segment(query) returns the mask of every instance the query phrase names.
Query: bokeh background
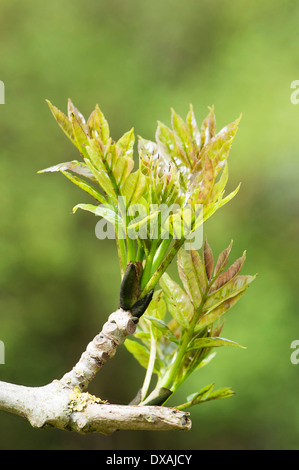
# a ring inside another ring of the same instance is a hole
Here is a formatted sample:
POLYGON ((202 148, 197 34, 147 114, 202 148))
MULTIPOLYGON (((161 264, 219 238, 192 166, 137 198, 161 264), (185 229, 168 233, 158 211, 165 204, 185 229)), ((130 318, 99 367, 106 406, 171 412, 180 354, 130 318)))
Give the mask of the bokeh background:
MULTIPOLYGON (((37 170, 78 157, 76 150, 57 126, 46 104, 46 98, 65 111, 68 96, 87 117, 97 102, 106 115, 115 140, 134 125, 136 135, 153 139, 157 119, 169 125, 171 106, 185 118, 191 102, 200 123, 214 103, 218 130, 243 114, 240 128, 230 154, 230 189, 243 182, 238 196, 206 223, 204 230, 216 255, 234 239, 232 260, 248 250, 243 273, 260 275, 246 294, 227 316, 223 336, 247 346, 246 350, 222 348, 209 366, 196 373, 182 388, 178 400, 214 381, 216 388, 230 386, 237 392, 233 398, 205 404, 191 410, 193 426, 189 433, 119 432, 109 437, 98 435, 82 436, 57 430, 39 431, 17 416, 0 413, 0 449, 299 449, 299 367, 290 362, 291 342, 299 338, 298 283, 298 252, 299 106, 291 103, 291 82, 299 78, 298 30, 299 6, 297 0, 232 0, 228 2, 217 0, 152 0, 148 2, 137 0, 53 0, 49 2, 0 0, 0 78, 6 85, 6 104, 0 106, 1 215, 0 220, 0 339, 5 342, 6 364, 0 366, 0 380, 33 386, 43 385, 61 376, 74 365, 85 347, 117 305, 120 278, 114 242, 97 240, 94 230, 97 219, 84 211, 72 216, 71 209, 77 203, 90 201, 88 196, 59 174, 38 175, 37 170)), ((98 375, 89 390, 112 403, 129 403, 143 379, 143 370, 123 347, 98 375)))

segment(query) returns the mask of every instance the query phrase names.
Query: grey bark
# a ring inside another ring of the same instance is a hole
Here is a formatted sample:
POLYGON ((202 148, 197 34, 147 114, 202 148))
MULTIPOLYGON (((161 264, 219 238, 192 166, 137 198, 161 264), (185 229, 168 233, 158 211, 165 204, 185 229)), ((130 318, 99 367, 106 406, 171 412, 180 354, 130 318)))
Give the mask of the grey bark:
POLYGON ((107 360, 114 356, 118 347, 124 342, 127 336, 134 333, 136 329, 137 319, 128 311, 119 308, 116 312, 112 313, 99 334, 91 341, 75 366, 59 380, 55 380, 47 385, 40 387, 29 387, 7 383, 0 381, 0 410, 17 414, 28 420, 32 426, 39 428, 53 427, 82 433, 97 432, 105 434, 110 434, 116 430, 172 430, 176 429, 189 430, 191 426, 189 414, 173 408, 156 406, 144 406, 116 405, 103 403, 101 399, 86 392, 88 385, 107 360))

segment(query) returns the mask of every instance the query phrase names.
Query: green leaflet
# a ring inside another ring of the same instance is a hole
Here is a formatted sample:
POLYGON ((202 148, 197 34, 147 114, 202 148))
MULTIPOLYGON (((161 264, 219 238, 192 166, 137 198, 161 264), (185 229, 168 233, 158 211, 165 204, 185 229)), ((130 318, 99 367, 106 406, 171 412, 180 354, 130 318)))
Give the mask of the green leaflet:
POLYGON ((234 297, 248 287, 251 282, 256 278, 256 275, 252 276, 253 275, 240 275, 235 277, 230 281, 219 289, 208 295, 208 297, 203 310, 205 311, 209 311, 219 306, 223 302, 228 299, 234 297))
POLYGON ((192 167, 195 156, 195 147, 194 149, 192 138, 189 131, 188 127, 181 117, 172 109, 172 125, 176 142, 179 148, 183 150, 185 159, 191 167, 192 167))
POLYGON ((90 135, 94 138, 97 138, 101 140, 104 145, 106 145, 108 141, 110 132, 108 123, 98 105, 96 105, 95 109, 91 114, 88 120, 87 124, 89 131, 90 135))
POLYGON ((214 201, 206 205, 204 205, 204 209, 203 222, 204 222, 213 215, 216 211, 222 207, 227 203, 238 193, 240 187, 240 183, 239 186, 225 198, 223 200, 221 195, 220 197, 216 202, 214 201))
POLYGON ((86 157, 87 155, 86 150, 86 146, 90 145, 89 144, 88 137, 80 123, 77 118, 73 111, 71 117, 71 121, 73 132, 74 137, 75 139, 76 145, 80 152, 82 154, 86 157))
POLYGON ((74 213, 79 209, 80 209, 91 212, 95 214, 98 208, 99 207, 91 204, 77 204, 73 209, 73 213, 74 213))
POLYGON ((69 170, 74 173, 81 175, 93 181, 96 181, 96 179, 91 171, 87 165, 81 162, 73 161, 70 162, 62 163, 52 167, 39 171, 38 173, 53 172, 59 171, 62 173, 75 184, 95 198, 95 199, 103 204, 107 202, 104 196, 95 188, 91 184, 84 180, 74 175, 67 170, 69 170))
POLYGON ((133 156, 134 145, 135 141, 134 128, 131 129, 131 130, 127 132, 117 141, 116 145, 120 151, 120 154, 122 158, 126 159, 131 158, 132 160, 133 156))
POLYGON ((186 251, 181 249, 178 254, 177 261, 179 274, 185 289, 193 303, 195 310, 199 307, 205 287, 206 281, 205 283, 204 268, 200 256, 195 250, 186 251))
POLYGON ((161 290, 156 290, 155 292, 152 300, 148 307, 147 312, 148 316, 153 317, 159 320, 163 320, 166 314, 167 308, 166 309, 166 304, 164 298, 163 291, 161 290))
POLYGON ((236 393, 229 387, 227 388, 225 388, 219 389, 210 393, 206 398, 205 400, 200 400, 203 402, 211 401, 211 400, 228 398, 234 395, 236 393))
POLYGON ((177 171, 176 167, 172 161, 160 153, 158 153, 158 148, 156 143, 143 139, 139 137, 138 147, 139 155, 140 169, 144 175, 148 177, 149 189, 147 193, 148 204, 166 204, 170 206, 174 203, 179 203, 180 181, 180 175, 177 171))
POLYGON ((209 156, 205 154, 202 159, 193 169, 188 184, 187 198, 190 203, 198 203, 196 204, 204 203, 209 197, 213 189, 215 177, 214 172, 214 168, 213 163, 209 156))
POLYGON ((122 194, 126 199, 126 205, 127 207, 133 204, 137 203, 142 196, 146 188, 146 177, 142 174, 140 169, 129 175, 124 185, 122 190, 122 194))
POLYGON ((218 258, 214 271, 214 276, 222 272, 228 261, 229 256, 232 246, 232 242, 233 244, 232 240, 231 242, 228 248, 227 248, 221 252, 218 258))
POLYGON ((139 161, 139 165, 140 169, 144 175, 153 178, 153 169, 154 163, 158 157, 158 149, 156 143, 138 136, 138 145, 139 161))
POLYGON ((241 184, 241 182, 234 191, 233 191, 227 196, 223 199, 221 197, 221 199, 217 205, 217 206, 216 210, 222 207, 230 201, 238 192, 240 188, 241 184))
POLYGON ((69 170, 77 174, 85 177, 94 181, 97 181, 93 174, 85 163, 76 161, 77 160, 73 160, 73 161, 61 163, 57 165, 38 171, 38 173, 52 172, 65 171, 69 170))
POLYGON ((86 159, 85 161, 90 170, 94 176, 105 193, 109 196, 116 202, 117 200, 117 196, 110 178, 108 174, 105 166, 94 145, 90 142, 92 146, 87 146, 86 149, 88 156, 90 160, 86 159))
POLYGON ((117 213, 117 212, 110 208, 110 206, 106 207, 102 206, 97 206, 90 204, 77 204, 73 209, 73 213, 74 213, 79 209, 91 212, 97 216, 101 216, 102 217, 106 220, 111 223, 115 226, 117 223, 119 227, 123 227, 123 222, 122 220, 117 213))
POLYGON ((227 162, 226 162, 218 179, 215 183, 211 193, 210 200, 214 203, 220 199, 218 198, 222 198, 228 179, 228 166, 227 162))
POLYGON ((236 135, 241 117, 241 115, 237 120, 228 125, 224 128, 216 135, 212 138, 208 144, 203 147, 203 151, 212 159, 216 173, 217 174, 221 169, 224 165, 226 161, 233 141, 236 135))
POLYGON ((192 403, 191 404, 190 406, 194 404, 196 404, 196 402, 203 400, 209 396, 213 389, 215 384, 209 384, 201 389, 200 391, 192 394, 187 397, 188 402, 192 403))
POLYGON ((209 364, 214 358, 216 356, 216 352, 215 351, 211 353, 210 353, 202 358, 200 362, 196 365, 195 370, 201 369, 202 368, 209 364))
POLYGON ((120 188, 121 189, 124 183, 130 174, 133 169, 134 165, 134 163, 133 159, 129 158, 118 157, 118 159, 114 167, 113 168, 113 174, 115 178, 116 182, 120 188))
POLYGON ((48 100, 46 100, 47 104, 48 104, 53 115, 60 127, 67 136, 72 142, 77 147, 76 142, 74 136, 72 124, 65 114, 61 111, 48 100))
POLYGON ((226 300, 219 305, 210 312, 205 313, 200 319, 196 326, 194 331, 195 333, 200 330, 204 328, 209 326, 220 319, 227 311, 233 307, 246 291, 248 286, 237 295, 226 300))
POLYGON ((162 123, 158 121, 158 125, 156 133, 156 139, 158 144, 158 148, 164 158, 169 161, 173 162, 178 170, 181 170, 182 177, 184 177, 184 173, 186 173, 186 167, 190 166, 185 154, 178 146, 173 132, 166 126, 162 123))
POLYGON ((192 315, 193 311, 193 307, 191 301, 187 295, 176 282, 173 281, 167 273, 164 273, 160 280, 160 285, 162 289, 167 300, 167 304, 170 312, 173 317, 179 324, 185 328, 189 328, 189 323, 188 318, 192 315))
MULTIPOLYGON (((148 349, 143 345, 133 340, 131 340, 127 338, 124 344, 129 352, 133 355, 140 365, 146 369, 147 369, 149 361, 150 355, 150 353, 148 349)), ((157 361, 155 361, 155 365, 153 371, 154 373, 158 374, 159 372, 157 361)))
POLYGON ((66 171, 61 171, 67 178, 86 192, 92 196, 98 201, 103 204, 105 204, 106 200, 103 196, 103 195, 87 182, 78 177, 77 177, 66 171))
POLYGON ((192 341, 189 346, 188 349, 189 350, 205 348, 211 348, 215 347, 228 346, 239 347, 245 349, 247 349, 246 348, 233 341, 224 338, 218 337, 208 337, 204 338, 200 338, 193 340, 192 341))
POLYGON ((219 289, 221 287, 229 281, 238 274, 239 274, 242 268, 245 261, 246 256, 246 252, 244 250, 243 256, 237 259, 226 271, 219 275, 212 287, 212 291, 219 289))
POLYGON ((132 158, 125 157, 122 153, 122 149, 117 147, 117 143, 113 143, 109 140, 103 159, 107 172, 115 182, 116 186, 115 189, 116 193, 120 195, 122 186, 131 172, 134 166, 134 162, 132 158))
POLYGON ((169 328, 165 322, 158 318, 153 317, 148 315, 143 315, 143 319, 144 318, 150 321, 154 326, 156 328, 161 332, 166 339, 170 341, 178 344, 178 340, 174 334, 169 328))
POLYGON ((190 135, 192 139, 193 143, 196 148, 198 154, 201 148, 201 134, 199 130, 197 122, 194 114, 193 107, 190 103, 190 108, 188 114, 187 113, 186 123, 188 127, 190 135))
POLYGON ((69 97, 67 105, 68 117, 71 122, 72 119, 72 115, 74 115, 77 120, 84 130, 85 131, 87 131, 87 128, 85 119, 81 112, 78 109, 73 103, 69 97))
POLYGON ((204 120, 202 124, 200 134, 201 148, 205 147, 204 146, 209 144, 211 140, 215 135, 216 129, 216 123, 214 111, 214 107, 210 108, 209 107, 210 111, 207 116, 204 120))
POLYGON ((177 410, 178 409, 182 410, 195 405, 218 399, 228 398, 234 395, 236 393, 230 388, 224 388, 213 391, 214 385, 215 384, 211 384, 204 387, 199 391, 187 397, 187 402, 181 405, 177 406, 177 410))

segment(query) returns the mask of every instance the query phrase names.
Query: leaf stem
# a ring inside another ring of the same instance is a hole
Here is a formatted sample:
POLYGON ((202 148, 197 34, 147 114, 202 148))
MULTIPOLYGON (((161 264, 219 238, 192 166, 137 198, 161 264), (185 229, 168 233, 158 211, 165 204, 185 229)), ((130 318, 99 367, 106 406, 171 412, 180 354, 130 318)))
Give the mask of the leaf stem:
POLYGON ((165 255, 172 241, 172 236, 171 238, 165 239, 163 240, 158 249, 153 260, 151 275, 153 275, 158 268, 162 262, 165 255))
POLYGON ((176 374, 178 368, 181 364, 193 335, 196 324, 199 318, 202 313, 203 308, 206 301, 210 285, 208 285, 206 290, 202 298, 199 307, 195 311, 194 315, 190 324, 189 328, 184 331, 182 342, 178 349, 173 362, 165 375, 159 385, 161 387, 171 388, 170 387, 176 374))
POLYGON ((126 247, 124 241, 124 239, 118 237, 117 235, 118 225, 116 225, 115 229, 115 233, 117 249, 120 267, 121 272, 121 276, 122 278, 125 271, 127 256, 126 251, 126 247))
POLYGON ((144 257, 145 252, 144 249, 144 248, 139 240, 138 241, 138 247, 136 257, 136 261, 138 261, 142 262, 144 257))
POLYGON ((156 356, 156 339, 155 339, 153 334, 152 327, 150 327, 151 339, 151 347, 149 361, 144 381, 141 392, 141 402, 145 399, 150 383, 153 372, 156 356))
POLYGON ((134 240, 130 239, 130 237, 127 237, 127 264, 128 264, 135 261, 135 255, 136 257, 135 250, 135 245, 134 240))
POLYGON ((157 249, 157 247, 159 240, 155 239, 152 242, 149 254, 146 260, 145 266, 141 282, 141 289, 143 289, 148 282, 150 278, 152 270, 152 266, 154 257, 157 249))
POLYGON ((154 288, 161 277, 176 255, 179 250, 185 242, 185 238, 181 238, 183 239, 177 239, 173 246, 159 267, 154 273, 144 288, 142 292, 143 296, 150 292, 154 288))

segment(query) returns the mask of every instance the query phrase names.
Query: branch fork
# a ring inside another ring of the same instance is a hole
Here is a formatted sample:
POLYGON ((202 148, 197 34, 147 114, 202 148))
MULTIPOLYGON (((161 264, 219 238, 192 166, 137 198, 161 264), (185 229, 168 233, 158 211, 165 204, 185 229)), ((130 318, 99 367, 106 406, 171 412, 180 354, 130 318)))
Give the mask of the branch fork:
POLYGON ((98 432, 108 435, 117 430, 190 430, 191 424, 188 413, 172 408, 157 406, 116 405, 106 403, 86 391, 89 384, 108 359, 114 356, 118 348, 125 340, 127 336, 134 333, 139 319, 133 316, 131 312, 120 308, 109 316, 108 320, 103 326, 102 330, 87 346, 76 365, 60 379, 40 387, 28 387, 4 382, 0 382, 0 410, 17 414, 28 420, 33 427, 42 428, 52 427, 82 433, 98 432))

